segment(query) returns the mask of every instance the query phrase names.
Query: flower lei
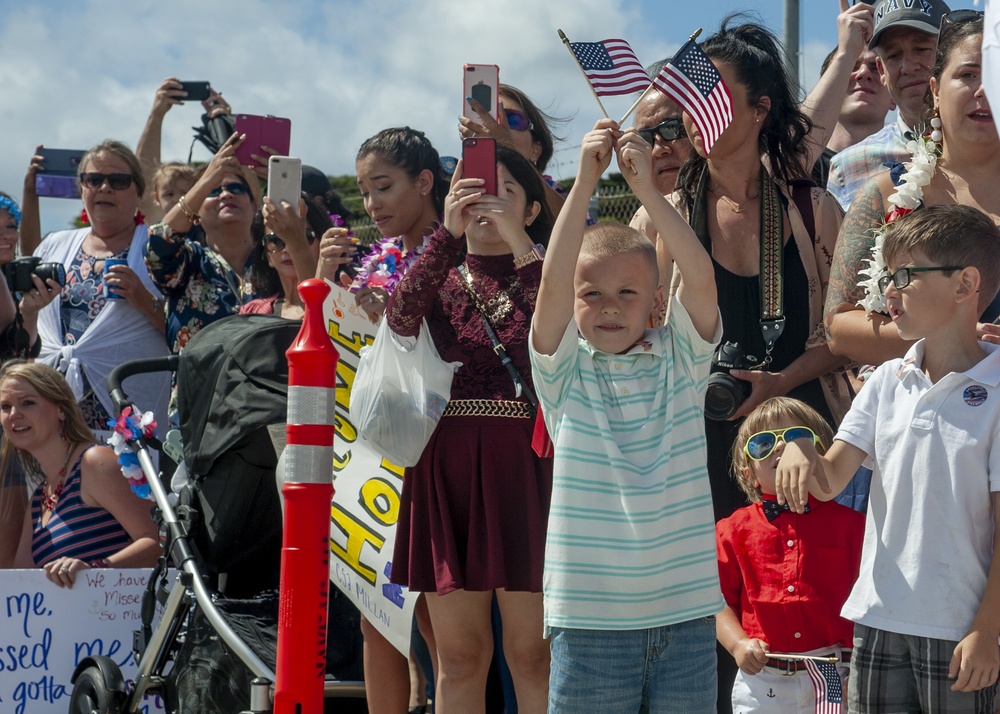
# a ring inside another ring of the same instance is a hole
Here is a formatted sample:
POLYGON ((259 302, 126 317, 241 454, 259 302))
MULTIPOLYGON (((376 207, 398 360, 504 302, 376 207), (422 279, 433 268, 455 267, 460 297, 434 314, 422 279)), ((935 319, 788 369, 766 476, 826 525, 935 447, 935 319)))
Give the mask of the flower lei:
POLYGON ((904 164, 906 172, 901 178, 901 183, 887 200, 894 206, 886 215, 881 225, 872 231, 874 238, 874 244, 871 250, 871 257, 863 260, 859 275, 864 280, 859 280, 858 285, 865 288, 867 295, 856 303, 865 309, 866 315, 870 317, 872 312, 887 313, 887 304, 878 286, 879 279, 889 274, 882 252, 884 238, 889 226, 901 217, 919 208, 922 200, 923 188, 928 185, 933 175, 938 155, 938 144, 931 137, 921 136, 906 142, 906 148, 911 154, 911 161, 904 164))
POLYGON ((423 243, 414 250, 408 252, 404 255, 401 248, 402 238, 383 238, 380 242, 376 243, 362 261, 362 266, 359 270, 350 288, 350 292, 357 293, 363 286, 381 287, 391 294, 399 283, 402 277, 428 246, 429 240, 425 235, 423 243))
POLYGON ((138 440, 140 436, 149 439, 154 435, 156 424, 152 411, 141 415, 133 413, 132 406, 123 408, 121 415, 116 419, 109 419, 107 423, 114 433, 107 441, 116 454, 123 474, 128 481, 131 489, 140 498, 151 499, 151 491, 146 476, 142 470, 135 452, 129 443, 138 440))

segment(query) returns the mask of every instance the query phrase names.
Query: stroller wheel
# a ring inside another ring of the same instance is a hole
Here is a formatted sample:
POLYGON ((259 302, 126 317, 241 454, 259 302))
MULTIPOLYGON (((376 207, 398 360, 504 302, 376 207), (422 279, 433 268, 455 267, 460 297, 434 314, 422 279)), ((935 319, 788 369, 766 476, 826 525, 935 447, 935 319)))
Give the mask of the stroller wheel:
POLYGON ((125 698, 121 691, 116 691, 107 685, 104 673, 98 666, 91 666, 79 672, 76 677, 70 703, 69 714, 122 714, 124 710, 125 698))

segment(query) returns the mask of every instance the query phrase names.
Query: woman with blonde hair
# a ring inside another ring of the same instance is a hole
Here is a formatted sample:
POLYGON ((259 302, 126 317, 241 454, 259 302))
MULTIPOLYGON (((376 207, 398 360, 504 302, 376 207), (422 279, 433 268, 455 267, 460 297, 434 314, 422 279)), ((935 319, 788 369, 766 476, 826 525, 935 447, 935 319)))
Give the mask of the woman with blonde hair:
POLYGON ((0 372, 0 425, 3 429, 2 461, 4 468, 14 458, 21 458, 30 483, 35 484, 13 567, 22 568, 42 567, 49 579, 61 587, 71 587, 81 571, 93 568, 152 566, 161 554, 156 526, 150 514, 150 504, 132 493, 111 448, 95 444, 95 439, 65 378, 57 370, 42 364, 11 361, 0 372))

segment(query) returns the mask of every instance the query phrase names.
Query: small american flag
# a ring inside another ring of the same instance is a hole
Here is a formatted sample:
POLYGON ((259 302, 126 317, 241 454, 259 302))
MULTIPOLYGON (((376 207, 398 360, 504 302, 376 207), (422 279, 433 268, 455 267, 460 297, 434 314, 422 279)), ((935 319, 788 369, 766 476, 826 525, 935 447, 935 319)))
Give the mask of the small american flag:
POLYGON ((840 714, 843 695, 841 679, 835 663, 806 660, 805 665, 813 684, 816 701, 815 714, 840 714))
POLYGON ((689 40, 663 69, 653 81, 654 86, 669 97, 691 116, 701 135, 705 153, 709 153, 712 146, 733 118, 731 95, 721 76, 711 61, 694 40, 689 40))
POLYGON ((607 39, 600 42, 574 42, 569 44, 573 53, 598 96, 607 96, 629 94, 638 91, 645 91, 649 86, 651 80, 627 42, 621 39, 607 39))

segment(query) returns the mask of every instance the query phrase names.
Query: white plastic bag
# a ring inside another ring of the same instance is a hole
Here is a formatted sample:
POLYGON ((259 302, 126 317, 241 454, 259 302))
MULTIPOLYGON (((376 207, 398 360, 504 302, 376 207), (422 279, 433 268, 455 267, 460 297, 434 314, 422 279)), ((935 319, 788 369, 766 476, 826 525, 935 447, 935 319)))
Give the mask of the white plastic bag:
POLYGON ((416 339, 395 335, 383 318, 372 345, 362 348, 358 367, 350 397, 350 417, 361 436, 381 455, 396 465, 406 467, 415 465, 423 452, 449 400, 453 375, 461 364, 444 362, 437 352, 425 320, 416 339))

